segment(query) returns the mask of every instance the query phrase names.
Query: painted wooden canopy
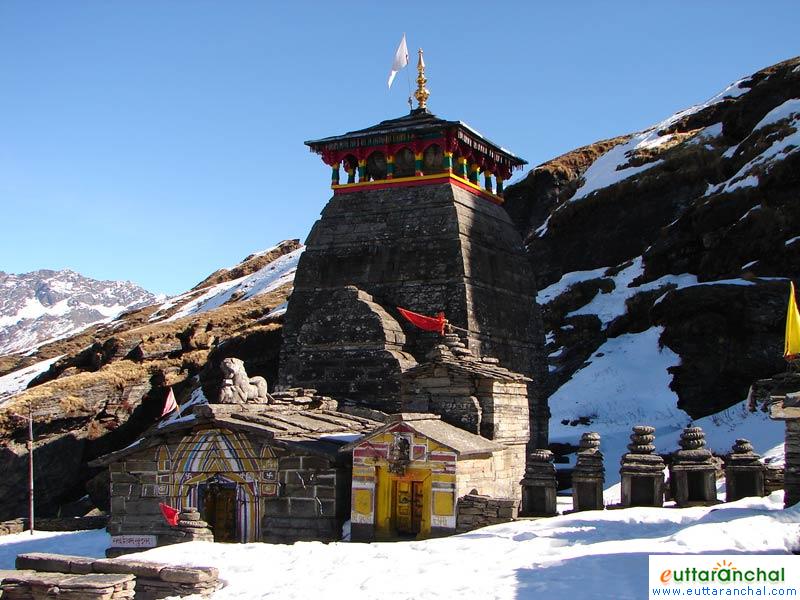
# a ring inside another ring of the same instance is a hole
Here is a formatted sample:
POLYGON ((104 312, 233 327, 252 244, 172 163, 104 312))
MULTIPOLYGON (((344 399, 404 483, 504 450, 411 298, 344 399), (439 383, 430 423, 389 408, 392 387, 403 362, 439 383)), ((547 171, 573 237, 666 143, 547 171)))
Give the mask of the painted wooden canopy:
POLYGON ((487 139, 461 121, 451 121, 437 117, 425 108, 416 108, 404 117, 382 121, 374 126, 340 135, 305 142, 332 170, 332 187, 335 193, 345 193, 392 186, 411 186, 450 181, 500 204, 503 191, 503 182, 510 177, 514 169, 522 167, 527 162, 487 139), (340 183, 340 170, 342 166, 347 174, 346 183, 340 183), (478 178, 481 174, 485 178, 482 187, 478 178))

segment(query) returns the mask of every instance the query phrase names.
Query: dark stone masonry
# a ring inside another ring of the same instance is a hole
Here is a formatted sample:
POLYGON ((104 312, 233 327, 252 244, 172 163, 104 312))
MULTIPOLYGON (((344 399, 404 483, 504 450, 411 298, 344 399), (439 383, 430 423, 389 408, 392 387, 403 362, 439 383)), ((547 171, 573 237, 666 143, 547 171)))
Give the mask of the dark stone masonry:
POLYGON ((467 331, 465 341, 475 355, 498 358, 504 367, 533 379, 529 386, 531 447, 547 447, 548 408, 543 391, 543 341, 533 274, 520 237, 503 208, 452 183, 370 190, 332 196, 310 234, 295 277, 295 286, 285 318, 279 385, 313 387, 322 393, 380 410, 393 410, 399 399, 399 373, 419 362, 437 341, 438 334, 419 331, 399 317, 396 306, 433 316, 442 310, 451 324, 467 331), (367 295, 344 289, 351 285, 367 295))

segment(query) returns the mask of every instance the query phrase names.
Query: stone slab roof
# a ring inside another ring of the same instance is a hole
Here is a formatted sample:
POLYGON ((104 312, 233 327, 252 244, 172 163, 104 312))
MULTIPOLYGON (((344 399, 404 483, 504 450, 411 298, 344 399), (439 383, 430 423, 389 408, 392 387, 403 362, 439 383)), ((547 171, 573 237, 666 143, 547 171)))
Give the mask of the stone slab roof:
POLYGON ((424 363, 404 372, 404 377, 413 377, 427 372, 439 366, 443 366, 454 371, 463 373, 467 375, 476 376, 487 379, 502 381, 524 382, 531 381, 531 379, 521 374, 513 372, 496 364, 488 364, 483 362, 479 359, 468 360, 450 359, 444 359, 431 363, 424 363))
POLYGON ((199 404, 193 407, 192 413, 162 427, 155 426, 146 432, 143 437, 127 447, 91 461, 90 466, 105 466, 141 450, 162 443, 165 436, 199 426, 211 426, 263 435, 277 445, 302 447, 310 451, 335 456, 341 446, 380 426, 379 422, 366 418, 324 409, 288 410, 284 407, 272 408, 268 405, 199 404))
POLYGON ((436 133, 451 127, 457 127, 462 128, 481 140, 498 152, 502 153, 515 166, 527 165, 527 161, 515 155, 508 150, 490 140, 462 121, 453 121, 440 118, 426 110, 414 110, 409 114, 398 118, 385 120, 375 125, 363 129, 351 131, 344 134, 313 140, 304 141, 304 144, 317 151, 328 145, 347 140, 354 140, 362 138, 400 133, 412 133, 419 136, 429 133, 436 133))
POLYGON ((446 423, 437 415, 425 413, 402 413, 390 416, 390 422, 379 427, 362 438, 341 447, 340 452, 349 452, 363 441, 371 437, 384 433, 398 423, 402 423, 421 435, 450 448, 458 455, 459 459, 488 455, 503 450, 505 446, 446 423))

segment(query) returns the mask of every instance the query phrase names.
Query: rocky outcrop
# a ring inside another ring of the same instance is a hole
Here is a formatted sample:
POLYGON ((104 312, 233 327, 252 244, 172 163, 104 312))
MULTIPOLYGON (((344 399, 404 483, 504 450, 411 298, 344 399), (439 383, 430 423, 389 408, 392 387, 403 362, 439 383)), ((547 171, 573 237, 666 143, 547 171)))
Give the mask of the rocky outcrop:
MULTIPOLYGON (((62 506, 89 493, 97 506, 108 507, 107 483, 97 469, 87 467, 89 460, 131 444, 158 419, 171 386, 179 404, 185 404, 199 384, 206 388, 206 398, 217 398, 223 377, 218 367, 226 357, 241 358, 248 373, 275 383, 281 334, 280 322, 263 320, 273 309, 285 302, 292 286, 289 277, 288 282, 278 279, 273 287, 251 297, 229 298, 207 311, 195 301, 199 295, 214 295, 216 283, 157 305, 130 312, 116 320, 44 346, 30 357, 8 357, 5 363, 11 369, 64 355, 30 382, 28 389, 17 392, 0 405, 0 466, 5 474, 0 483, 0 521, 26 514, 26 496, 19 491, 27 489, 27 406, 34 406, 36 511, 43 517, 56 515, 62 506)), ((283 243, 268 253, 249 258, 243 268, 230 270, 230 278, 240 274, 241 287, 252 294, 252 282, 261 283, 270 275, 271 265, 297 249, 294 242, 283 243)), ((218 272, 214 281, 228 281, 218 272)))
POLYGON ((750 383, 784 369, 781 353, 788 279, 800 276, 800 206, 796 201, 800 170, 800 59, 796 58, 768 68, 737 82, 706 103, 682 112, 647 130, 578 149, 532 170, 524 180, 506 191, 506 207, 523 233, 539 286, 550 357, 548 391, 555 391, 585 365, 607 340, 657 327, 662 328, 660 343, 678 354, 681 362, 670 369, 680 406, 692 419, 713 413, 745 399, 750 383))

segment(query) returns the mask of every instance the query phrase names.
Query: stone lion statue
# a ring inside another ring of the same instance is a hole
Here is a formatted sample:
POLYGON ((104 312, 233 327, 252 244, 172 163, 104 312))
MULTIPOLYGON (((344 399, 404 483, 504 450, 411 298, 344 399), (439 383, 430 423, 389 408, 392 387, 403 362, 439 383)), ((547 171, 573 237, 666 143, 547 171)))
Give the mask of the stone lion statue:
POLYGON ((242 360, 235 358, 224 358, 220 365, 224 377, 220 391, 220 403, 228 404, 247 403, 269 403, 269 398, 267 381, 262 376, 248 377, 242 360))

